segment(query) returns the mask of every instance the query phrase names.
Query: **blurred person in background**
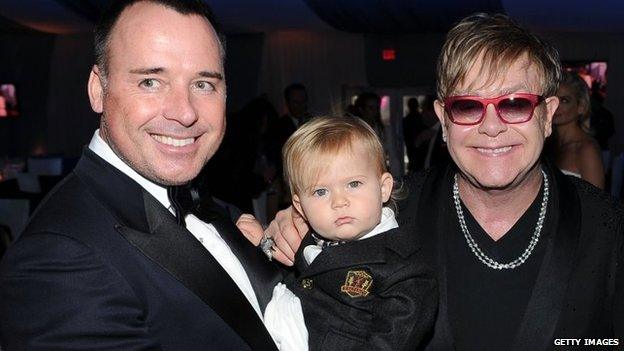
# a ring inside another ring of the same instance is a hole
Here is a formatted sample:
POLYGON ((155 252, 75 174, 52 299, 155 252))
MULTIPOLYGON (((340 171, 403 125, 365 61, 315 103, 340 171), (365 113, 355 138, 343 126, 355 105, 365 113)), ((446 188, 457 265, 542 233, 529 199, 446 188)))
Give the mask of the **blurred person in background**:
POLYGON ((302 84, 298 83, 294 83, 287 86, 284 90, 283 94, 286 107, 287 113, 281 116, 268 126, 266 142, 266 154, 268 162, 275 169, 276 175, 272 181, 271 188, 268 195, 267 216, 272 219, 278 210, 290 206, 290 193, 286 186, 282 174, 283 166, 281 156, 282 149, 288 138, 297 130, 299 126, 306 122, 311 116, 308 110, 308 96, 306 87, 302 84))
POLYGON ((584 179, 599 188, 603 189, 605 184, 605 178, 600 147, 596 140, 586 131, 589 124, 590 104, 589 89, 585 81, 574 72, 564 72, 562 81, 557 92, 560 103, 553 118, 554 131, 551 142, 552 156, 557 166, 563 173, 584 179))
POLYGON ((416 137, 425 128, 419 108, 418 99, 416 98, 410 98, 407 103, 408 108, 408 112, 403 119, 403 129, 404 139, 408 160, 408 171, 411 173, 423 168, 421 166, 424 161, 425 155, 423 152, 418 152, 419 147, 416 144, 416 137))

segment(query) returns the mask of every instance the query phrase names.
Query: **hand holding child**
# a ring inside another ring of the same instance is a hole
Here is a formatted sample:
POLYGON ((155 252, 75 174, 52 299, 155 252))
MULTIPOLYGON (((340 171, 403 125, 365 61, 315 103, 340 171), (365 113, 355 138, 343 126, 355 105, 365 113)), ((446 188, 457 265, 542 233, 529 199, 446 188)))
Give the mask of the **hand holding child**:
POLYGON ((289 266, 293 265, 295 255, 303 238, 309 230, 308 225, 298 212, 291 206, 286 209, 279 211, 276 215, 275 219, 271 222, 266 230, 266 236, 275 240, 275 250, 273 258, 285 265, 289 266))

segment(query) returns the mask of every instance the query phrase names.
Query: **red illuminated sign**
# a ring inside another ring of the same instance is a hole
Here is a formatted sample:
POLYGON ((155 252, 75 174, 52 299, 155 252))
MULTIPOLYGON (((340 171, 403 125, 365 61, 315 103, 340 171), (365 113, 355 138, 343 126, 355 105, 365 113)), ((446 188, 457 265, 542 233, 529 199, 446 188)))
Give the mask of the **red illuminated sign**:
POLYGON ((396 58, 396 50, 392 48, 382 49, 382 59, 385 61, 394 61, 396 58))

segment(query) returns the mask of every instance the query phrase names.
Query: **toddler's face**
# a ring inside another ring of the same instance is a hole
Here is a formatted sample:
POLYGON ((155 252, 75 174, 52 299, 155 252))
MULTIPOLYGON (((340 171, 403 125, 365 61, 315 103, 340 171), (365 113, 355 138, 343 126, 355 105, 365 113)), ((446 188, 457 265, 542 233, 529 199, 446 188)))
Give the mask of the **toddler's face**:
POLYGON ((329 240, 346 241, 356 240, 370 231, 380 222, 383 203, 389 200, 393 185, 393 178, 388 172, 380 174, 372 156, 368 154, 366 149, 360 145, 354 145, 352 150, 346 150, 337 155, 328 156, 323 158, 325 165, 321 168, 319 176, 314 185, 301 194, 293 194, 293 203, 295 207, 303 216, 316 233, 329 240))

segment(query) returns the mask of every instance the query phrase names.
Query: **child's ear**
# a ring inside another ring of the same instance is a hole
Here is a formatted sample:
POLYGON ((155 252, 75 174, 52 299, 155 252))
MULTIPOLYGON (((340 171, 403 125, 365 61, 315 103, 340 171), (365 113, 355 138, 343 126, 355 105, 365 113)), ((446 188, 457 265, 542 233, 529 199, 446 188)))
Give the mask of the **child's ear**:
POLYGON ((394 183, 393 178, 391 174, 387 172, 386 172, 382 174, 380 178, 381 188, 382 201, 383 203, 387 202, 390 198, 392 191, 394 183))
POLYGON ((307 221, 307 219, 304 212, 303 211, 300 200, 299 196, 297 194, 293 194, 292 198, 292 202, 294 207, 297 211, 302 217, 303 219, 307 221))

